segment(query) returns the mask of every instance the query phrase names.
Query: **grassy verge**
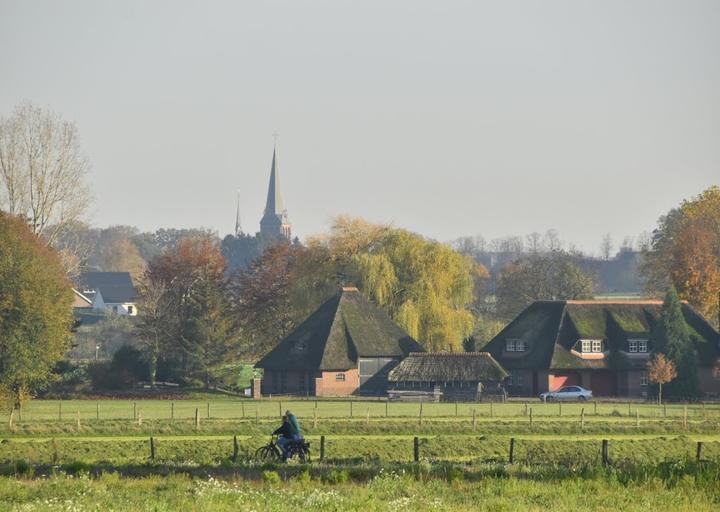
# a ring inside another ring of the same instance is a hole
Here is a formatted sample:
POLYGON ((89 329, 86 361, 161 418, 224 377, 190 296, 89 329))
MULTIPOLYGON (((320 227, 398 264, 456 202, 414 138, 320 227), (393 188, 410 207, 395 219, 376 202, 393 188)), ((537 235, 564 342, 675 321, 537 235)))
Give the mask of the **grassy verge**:
POLYGON ((192 473, 175 473, 164 476, 123 477, 121 472, 109 470, 92 476, 81 470, 74 472, 75 477, 58 471, 48 478, 0 477, 0 502, 6 510, 95 510, 111 508, 118 511, 143 510, 217 510, 274 511, 298 509, 358 511, 363 510, 548 510, 641 510, 708 511, 717 509, 717 497, 720 493, 720 473, 717 465, 695 464, 626 467, 609 469, 592 467, 570 469, 550 467, 535 469, 494 465, 473 467, 452 465, 433 466, 422 464, 345 468, 251 468, 244 474, 230 473, 211 478, 195 478, 192 473))

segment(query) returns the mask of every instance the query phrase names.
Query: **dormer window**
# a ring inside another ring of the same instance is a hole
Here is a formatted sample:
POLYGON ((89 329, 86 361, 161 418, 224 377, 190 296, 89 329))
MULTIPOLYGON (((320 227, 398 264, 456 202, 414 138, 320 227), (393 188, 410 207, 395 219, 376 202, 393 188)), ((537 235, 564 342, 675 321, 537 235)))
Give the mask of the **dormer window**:
POLYGON ((648 353, 648 340, 644 339, 629 339, 628 342, 628 348, 630 353, 648 353))
POLYGON ((523 340, 517 339, 506 339, 506 352, 525 352, 527 349, 527 345, 523 340))
POLYGON ((602 340, 581 340, 581 351, 584 353, 602 353, 603 345, 602 340))

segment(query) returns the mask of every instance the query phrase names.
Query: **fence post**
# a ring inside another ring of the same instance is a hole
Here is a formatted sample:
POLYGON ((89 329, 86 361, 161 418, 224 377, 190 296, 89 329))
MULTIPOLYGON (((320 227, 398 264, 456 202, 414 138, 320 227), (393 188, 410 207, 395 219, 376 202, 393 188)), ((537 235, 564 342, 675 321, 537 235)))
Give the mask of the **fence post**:
POLYGON ((609 451, 608 440, 603 438, 602 443, 602 461, 603 465, 608 465, 609 463, 609 451))
POLYGON ((533 424, 533 417, 532 408, 529 408, 529 421, 531 428, 533 424))
POLYGON ((687 428, 687 404, 684 404, 683 417, 683 428, 687 428))
POLYGON ((352 419, 353 415, 353 401, 354 400, 350 399, 350 416, 352 419))
POLYGON ((140 409, 138 413, 138 418, 137 422, 138 426, 141 426, 142 424, 142 409, 140 409))
POLYGON ((456 400, 455 402, 455 415, 457 418, 458 414, 458 404, 456 400))
POLYGON ((171 401, 171 420, 174 420, 174 401, 171 401))
POLYGON ((58 403, 58 420, 61 421, 62 419, 62 399, 60 399, 58 403))
POLYGON ((515 439, 514 437, 510 439, 509 456, 509 464, 513 464, 514 462, 514 455, 515 443, 515 439))
POLYGON ((423 402, 421 399, 420 403, 419 416, 419 425, 422 425, 423 415, 423 402))
POLYGON ((477 409, 473 408, 472 421, 473 430, 477 429, 476 428, 477 423, 476 416, 476 410, 477 409))
POLYGON ((100 419, 99 410, 99 402, 97 402, 96 405, 96 420, 98 420, 100 419))
POLYGON ((59 461, 59 457, 57 445, 55 438, 52 438, 52 443, 53 453, 52 460, 53 464, 57 464, 59 461))
POLYGON ((279 416, 281 419, 283 415, 282 410, 282 401, 279 401, 279 416))
POLYGON ((414 455, 414 462, 419 462, 420 456, 419 438, 416 436, 413 441, 414 455))
POLYGON ((198 429, 200 424, 200 421, 199 408, 196 408, 195 411, 195 428, 198 429))
POLYGON ((701 456, 702 448, 703 444, 702 441, 698 441, 697 443, 696 454, 696 460, 699 461, 701 460, 701 456))
POLYGON ((388 409, 389 399, 386 399, 385 404, 385 416, 387 419, 388 415, 388 409))
POLYGON ((321 434, 320 439, 320 459, 321 463, 324 459, 325 455, 325 436, 321 434))
POLYGON ((78 433, 81 429, 81 426, 80 413, 78 408, 76 412, 77 429, 78 433))
POLYGON ((597 415, 598 414, 597 409, 597 401, 594 401, 594 415, 597 415))
POLYGON ((210 402, 207 402, 207 417, 209 420, 210 416, 210 402))
POLYGON ((640 425, 639 413, 639 409, 637 407, 636 410, 636 427, 639 427, 640 425))
POLYGON ((156 453, 154 438, 151 435, 150 440, 150 459, 153 460, 155 459, 156 453))
POLYGON ((490 404, 490 417, 492 418, 494 414, 493 407, 493 403, 491 399, 490 404))
POLYGON ((581 415, 580 413, 581 420, 580 418, 581 429, 584 428, 584 408, 585 407, 581 408, 581 415))
POLYGON ((9 420, 9 427, 12 431, 13 425, 13 421, 14 417, 15 409, 13 408, 10 413, 9 420))
POLYGON ((245 412, 244 403, 245 402, 241 401, 241 416, 243 420, 245 417, 245 412))
POLYGON ((528 405, 527 401, 524 405, 524 416, 527 416, 528 414, 528 405))
POLYGON ((237 437, 235 434, 233 437, 233 454, 232 461, 233 463, 237 463, 239 448, 238 444, 237 437))
POLYGON ((317 412, 317 408, 313 409, 313 428, 317 428, 317 418, 318 420, 317 412))
POLYGON ((136 402, 133 402, 133 419, 136 419, 137 417, 136 402))
POLYGON ((666 404, 663 404, 663 416, 666 417, 667 417, 667 409, 666 404))
POLYGON ((562 415, 562 402, 560 401, 558 401, 559 411, 558 413, 560 418, 562 415))

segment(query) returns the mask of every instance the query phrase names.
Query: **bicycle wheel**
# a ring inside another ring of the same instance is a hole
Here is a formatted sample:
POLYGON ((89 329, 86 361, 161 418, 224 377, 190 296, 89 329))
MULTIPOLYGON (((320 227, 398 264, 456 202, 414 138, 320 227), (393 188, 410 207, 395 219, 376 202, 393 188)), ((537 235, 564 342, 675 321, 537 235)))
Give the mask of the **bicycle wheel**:
POLYGON ((258 449, 255 453, 255 460, 259 462, 270 462, 278 460, 278 455, 271 445, 267 445, 258 449))

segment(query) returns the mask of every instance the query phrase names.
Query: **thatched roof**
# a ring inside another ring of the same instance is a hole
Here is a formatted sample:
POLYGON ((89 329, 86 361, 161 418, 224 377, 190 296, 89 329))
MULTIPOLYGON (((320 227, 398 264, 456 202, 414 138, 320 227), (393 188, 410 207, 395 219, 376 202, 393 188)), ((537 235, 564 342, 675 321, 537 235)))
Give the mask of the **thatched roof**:
POLYGON ((411 352, 418 352, 424 350, 412 337, 390 319, 388 315, 368 301, 356 288, 343 288, 340 293, 323 304, 300 325, 257 363, 255 367, 276 370, 345 370, 357 367, 358 357, 403 357, 411 352))
POLYGON ((464 382, 501 381, 509 375, 496 360, 487 352, 467 352, 465 353, 412 353, 390 372, 388 378, 392 382, 404 381, 409 382, 464 382))
MULTIPOLYGON (((483 348, 489 352, 508 369, 593 369, 633 367, 644 368, 645 362, 641 359, 628 360, 621 357, 596 359, 583 359, 572 353, 581 339, 602 339, 611 353, 619 354, 624 351, 629 339, 648 339, 659 317, 662 306, 662 301, 597 301, 536 301, 524 310, 483 348), (524 340, 527 350, 523 353, 506 354, 504 350, 507 338, 524 340)), ((698 353, 698 358, 700 366, 710 366, 720 355, 720 334, 687 304, 682 303, 682 312, 692 340, 698 353)))

